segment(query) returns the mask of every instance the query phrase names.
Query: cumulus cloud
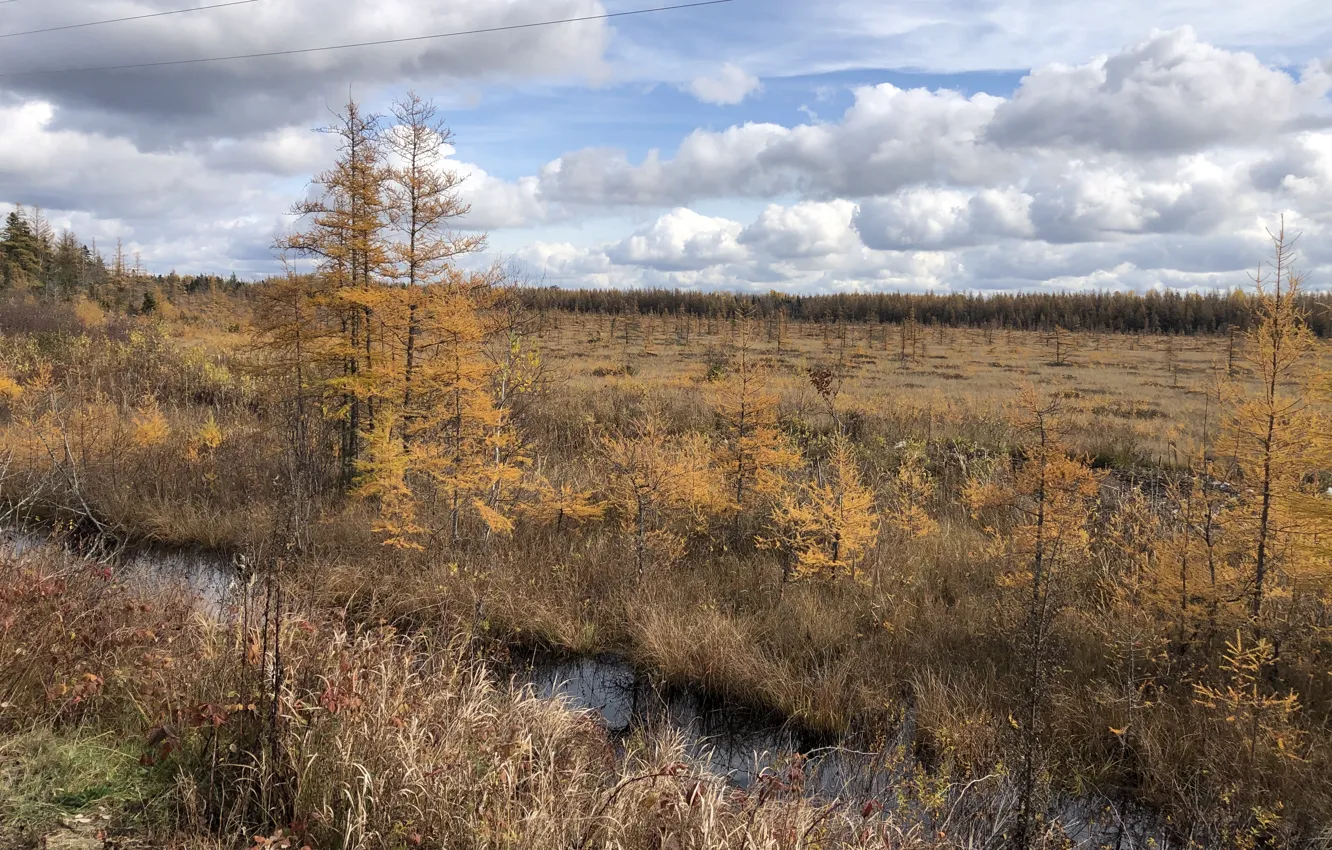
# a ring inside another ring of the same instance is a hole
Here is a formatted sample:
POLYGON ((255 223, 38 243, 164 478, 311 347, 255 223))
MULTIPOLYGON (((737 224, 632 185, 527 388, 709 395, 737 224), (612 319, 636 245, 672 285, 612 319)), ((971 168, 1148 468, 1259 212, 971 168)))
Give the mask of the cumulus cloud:
POLYGON ((607 254, 611 260, 622 265, 638 265, 661 270, 698 270, 744 259, 745 251, 737 242, 742 226, 727 219, 704 216, 685 207, 668 212, 611 248, 607 254))
POLYGON ((1079 66, 1052 65, 1026 77, 1012 98, 997 109, 986 136, 1000 145, 1081 146, 1127 152, 1191 152, 1211 145, 1252 143, 1274 138, 1300 125, 1328 123, 1329 76, 1320 65, 1310 65, 1298 80, 1280 69, 1267 67, 1250 53, 1225 51, 1199 41, 1190 27, 1157 36, 1113 55, 1079 66))
MULTIPOLYGON (((645 152, 590 146, 515 164, 448 160, 466 176, 461 193, 473 210, 461 226, 475 230, 534 229, 537 239, 515 253, 536 276, 568 285, 780 288, 805 291, 864 288, 1205 287, 1238 285, 1265 250, 1263 227, 1282 212, 1305 234, 1311 272, 1332 272, 1332 152, 1328 68, 1312 62, 1296 73, 1242 50, 1218 48, 1185 29, 1162 33, 1096 58, 1037 66, 1006 96, 879 84, 858 87, 844 113, 832 121, 754 122, 696 130, 645 152), (700 214, 690 207, 708 198, 753 211, 737 219, 700 214), (576 244, 575 226, 595 217, 598 244, 576 244), (624 228, 608 236, 606 221, 619 218, 624 228)), ((373 92, 384 83, 595 78, 626 49, 610 50, 610 28, 582 24, 559 32, 534 31, 509 42, 418 43, 401 50, 354 51, 154 72, 0 80, 0 199, 41 204, 61 222, 104 243, 121 235, 154 266, 265 268, 272 237, 308 175, 330 164, 332 139, 307 131, 345 95, 349 77, 373 92)), ((601 11, 598 0, 487 2, 431 12, 423 24, 394 2, 379 17, 347 0, 331 0, 315 15, 310 0, 254 8, 275 29, 231 44, 236 22, 220 12, 179 21, 181 52, 260 50, 281 42, 361 40, 383 34, 464 27, 601 11), (295 8, 317 23, 301 28, 295 8)), ((707 103, 740 103, 755 90, 765 63, 751 54, 700 80, 669 79, 707 103)), ((110 31, 80 35, 74 45, 89 64, 144 57, 154 42, 110 31)), ((55 61, 23 40, 1 65, 55 61)), ((131 13, 167 0, 127 0, 131 13)))
POLYGON ((905 90, 889 84, 858 89, 855 102, 838 125, 801 125, 791 128, 765 123, 749 123, 719 131, 694 131, 682 141, 673 158, 665 159, 655 150, 634 166, 622 152, 603 149, 578 150, 548 164, 541 173, 543 194, 555 201, 588 204, 671 205, 707 198, 736 196, 771 197, 794 191, 818 197, 857 197, 888 192, 923 180, 936 179, 968 183, 988 179, 1011 170, 1013 159, 1001 151, 985 150, 977 140, 1001 100, 981 93, 969 98, 952 91, 905 90))
POLYGON ((838 200, 829 202, 802 202, 791 206, 769 205, 755 221, 741 232, 739 242, 779 259, 787 260, 822 257, 845 253, 855 248, 858 240, 851 223, 857 209, 851 201, 838 200))
POLYGON ((760 80, 733 63, 726 63, 716 75, 696 77, 688 86, 688 90, 701 102, 717 105, 736 105, 761 88, 760 80))
POLYGON ((871 199, 861 206, 855 217, 855 226, 867 245, 878 250, 938 250, 964 247, 997 237, 1026 237, 1034 234, 1030 213, 1033 198, 1017 189, 987 189, 974 193, 954 189, 916 188, 888 197, 871 199))
POLYGON ((1315 130, 1332 122, 1332 108, 1327 97, 1332 77, 1312 64, 1299 77, 1262 63, 1249 53, 1228 51, 1200 42, 1190 29, 1165 33, 1082 66, 1050 66, 1027 75, 1009 99, 980 94, 968 97, 952 90, 904 89, 888 84, 861 87, 840 121, 792 126, 751 123, 716 131, 699 129, 684 138, 672 157, 654 149, 637 164, 613 148, 573 151, 548 164, 540 173, 542 194, 553 201, 583 204, 667 206, 720 197, 775 197, 795 192, 816 199, 875 197, 924 184, 987 189, 1019 180, 1036 167, 1057 168, 1070 161, 1099 163, 1106 172, 1135 168, 1149 159, 1203 153, 1216 148, 1271 143, 1300 130, 1315 130))

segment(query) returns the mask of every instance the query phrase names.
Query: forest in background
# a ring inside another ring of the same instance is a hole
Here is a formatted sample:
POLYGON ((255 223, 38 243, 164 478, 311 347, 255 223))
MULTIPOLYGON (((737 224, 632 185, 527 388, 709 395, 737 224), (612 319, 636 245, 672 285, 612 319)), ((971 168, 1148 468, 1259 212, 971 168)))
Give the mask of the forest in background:
MULTIPOLYGON (((652 289, 614 290, 541 286, 525 282, 515 293, 529 309, 593 314, 727 317, 739 310, 752 317, 769 320, 778 314, 792 321, 902 324, 908 320, 931 326, 1049 331, 1055 328, 1104 333, 1183 334, 1224 334, 1249 330, 1255 312, 1251 294, 1243 290, 1197 293, 1172 290, 1026 293, 840 293, 836 294, 744 293, 652 289)), ((78 292, 134 313, 185 293, 218 290, 240 292, 242 284, 235 274, 149 274, 137 256, 127 255, 119 242, 109 259, 69 230, 56 235, 39 208, 19 207, 8 215, 0 239, 0 287, 26 286, 53 297, 69 298, 78 292)), ((1318 337, 1332 336, 1332 295, 1302 292, 1299 303, 1307 325, 1318 337)))
POLYGON ((439 157, 448 134, 426 102, 407 96, 387 120, 348 105, 333 128, 341 147, 278 249, 316 268, 255 284, 146 276, 120 259, 100 265, 95 285, 27 259, 41 226, 6 228, 9 291, 0 310, 0 496, 9 522, 50 532, 85 558, 57 549, 0 557, 0 787, 29 807, 0 810, 37 828, 82 803, 43 795, 44 777, 67 775, 114 735, 114 780, 92 797, 142 827, 234 845, 564 847, 1066 847, 1069 803, 1090 801, 1122 845, 1148 846, 1125 822, 1177 847, 1297 847, 1327 840, 1332 823, 1332 680, 1329 676, 1329 355, 1284 232, 1252 293, 1211 298, 860 296, 740 301, 701 295, 562 293, 518 286, 500 269, 464 270, 458 260, 484 243, 453 228, 466 209, 439 157), (493 685, 483 671, 512 647, 535 645, 577 655, 615 652, 657 679, 777 713, 826 740, 880 755, 903 775, 891 798, 808 800, 798 762, 745 792, 725 786, 671 740, 644 730, 617 752, 588 718, 493 685), (232 615, 204 623, 164 588, 135 588, 117 556, 145 545, 220 550, 243 565, 232 615), (1136 315, 1234 331, 1183 339, 1113 322, 1136 315))
MULTIPOLYGON (((763 294, 669 290, 626 290, 576 289, 531 286, 519 291, 523 301, 535 309, 601 314, 645 314, 726 317, 738 310, 766 320, 779 314, 794 321, 900 324, 909 321, 931 326, 1048 331, 1058 328, 1101 333, 1196 334, 1226 334, 1249 329, 1256 313, 1251 294, 1244 291, 1189 293, 1172 290, 1143 292, 967 293, 949 294, 917 293, 853 293, 805 295, 775 292, 763 294)), ((1321 338, 1332 334, 1332 299, 1323 293, 1301 294, 1300 303, 1308 327, 1321 338)))

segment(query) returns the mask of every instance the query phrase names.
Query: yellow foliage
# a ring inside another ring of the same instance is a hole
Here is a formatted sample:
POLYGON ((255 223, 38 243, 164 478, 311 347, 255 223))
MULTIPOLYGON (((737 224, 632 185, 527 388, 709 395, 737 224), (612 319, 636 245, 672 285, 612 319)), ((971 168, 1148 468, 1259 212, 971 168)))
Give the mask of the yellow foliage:
POLYGON ((210 411, 206 420, 197 433, 197 441, 200 446, 213 451, 222 445, 224 437, 223 433, 212 412, 210 411))
POLYGON ((395 428, 397 416, 393 409, 380 410, 375 431, 368 438, 366 456, 358 462, 358 485, 354 492, 358 497, 379 500, 379 517, 371 529, 385 536, 384 545, 404 549, 422 549, 414 538, 425 531, 416 524, 416 499, 407 481, 409 458, 396 434, 395 428))
POLYGON ((105 323, 105 313, 97 303, 89 300, 80 295, 74 302, 74 312, 81 324, 90 329, 99 327, 105 323))
POLYGON ((771 516, 773 534, 760 540, 760 545, 784 551, 792 560, 792 574, 798 578, 836 578, 846 574, 853 575, 857 564, 877 538, 879 525, 873 493, 862 483, 849 440, 839 435, 834 442, 825 468, 820 470, 817 480, 804 482, 778 497, 771 516))
POLYGON ((16 400, 23 394, 23 388, 13 377, 0 371, 0 402, 11 402, 16 400))
POLYGON ((1293 691, 1284 695, 1270 694, 1264 686, 1265 672, 1277 657, 1272 644, 1264 638, 1246 644, 1241 633, 1237 632, 1234 641, 1228 641, 1221 668, 1227 675, 1228 681, 1220 687, 1203 684, 1194 684, 1196 702, 1220 713, 1228 724, 1232 724, 1245 744, 1251 759, 1259 755, 1259 749, 1269 751, 1284 759, 1300 759, 1297 750, 1301 732, 1292 723, 1300 708, 1298 696, 1293 691))
MULTIPOLYGON (((611 476, 610 484, 611 502, 619 511, 625 527, 635 534, 638 569, 641 574, 645 566, 651 535, 669 518, 666 514, 688 517, 694 526, 700 526, 724 504, 720 476, 711 464, 711 446, 701 434, 673 435, 667 432, 655 408, 650 406, 633 433, 615 433, 601 437, 601 450, 611 476)), ((662 551, 674 551, 676 546, 657 547, 662 551)))
POLYGON ((713 405, 722 428, 722 438, 715 451, 716 459, 728 478, 733 510, 742 510, 751 494, 766 498, 774 496, 781 489, 781 474, 799 466, 799 454, 793 450, 778 426, 778 396, 768 391, 766 369, 758 360, 751 338, 750 319, 742 318, 737 321, 737 336, 735 344, 735 367, 715 389, 713 405))
POLYGON ((934 482, 926 466, 925 445, 916 441, 906 444, 904 457, 896 473, 894 490, 884 517, 885 523, 903 539, 917 539, 929 536, 938 530, 938 523, 923 506, 933 497, 934 482))
POLYGON ((1009 571, 999 580, 1008 587, 1035 583, 1038 589, 1064 568, 1076 564, 1088 557, 1090 544, 1089 527, 1103 475, 1070 457, 1061 437, 1057 403, 1043 401, 1032 387, 1022 389, 1015 424, 1028 436, 1026 455, 1013 480, 971 480, 964 490, 964 500, 975 515, 996 514, 1007 521, 1004 525, 994 524, 987 528, 993 542, 992 551, 1009 563, 1009 571))
POLYGON ((606 509, 606 504, 595 499, 594 494, 589 491, 575 489, 573 485, 566 482, 557 487, 543 477, 537 477, 534 483, 537 491, 535 500, 523 506, 524 513, 542 524, 553 524, 558 528, 566 521, 577 523, 602 518, 606 509))
POLYGON ((133 425, 132 441, 137 446, 146 448, 160 445, 165 443, 170 433, 170 427, 165 417, 162 413, 155 398, 150 397, 139 407, 132 419, 133 425))
POLYGON ((1303 277, 1292 268, 1291 242, 1282 231, 1273 236, 1274 256, 1271 275, 1261 275, 1255 280, 1258 324, 1247 336, 1243 354, 1258 379, 1256 391, 1236 385, 1229 387, 1227 412, 1221 448, 1237 462, 1244 497, 1227 512, 1225 524, 1250 544, 1237 553, 1245 566, 1251 618, 1259 620, 1266 597, 1276 592, 1287 593, 1295 584, 1324 581, 1329 575, 1326 560, 1312 543, 1332 513, 1325 500, 1309 498, 1305 476, 1317 468, 1318 448, 1328 443, 1307 389, 1317 342, 1308 327, 1299 300, 1303 277))

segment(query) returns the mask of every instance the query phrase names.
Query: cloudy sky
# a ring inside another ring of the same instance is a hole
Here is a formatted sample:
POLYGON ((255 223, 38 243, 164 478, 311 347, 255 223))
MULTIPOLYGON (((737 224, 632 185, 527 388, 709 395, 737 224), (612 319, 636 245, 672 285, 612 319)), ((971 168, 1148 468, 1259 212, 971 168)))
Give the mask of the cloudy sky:
POLYGON ((1215 288, 1242 284, 1264 254, 1264 230, 1282 214, 1302 235, 1304 265, 1316 286, 1332 283, 1332 9, 1324 0, 1274 0, 1266 5, 1193 0, 741 0, 701 8, 383 46, 237 61, 67 73, 40 72, 317 47, 629 11, 665 3, 658 0, 262 0, 187 14, 41 33, 34 30, 218 3, 226 0, 13 0, 0 4, 0 203, 41 205, 55 224, 106 245, 121 236, 150 269, 263 275, 274 270, 272 239, 293 222, 284 214, 330 157, 326 138, 312 132, 349 93, 376 110, 410 87, 436 100, 457 135, 452 160, 474 209, 465 226, 490 233, 490 256, 519 262, 533 279, 569 286, 657 286, 801 291, 1215 288))

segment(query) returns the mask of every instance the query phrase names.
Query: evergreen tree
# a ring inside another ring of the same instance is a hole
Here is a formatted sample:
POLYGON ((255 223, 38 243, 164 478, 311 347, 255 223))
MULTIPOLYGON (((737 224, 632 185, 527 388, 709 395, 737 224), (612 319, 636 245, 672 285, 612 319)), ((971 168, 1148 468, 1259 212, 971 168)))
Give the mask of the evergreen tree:
POLYGON ((73 297, 84 282, 87 262, 87 249, 80 244, 76 236, 70 230, 64 230, 57 242, 52 259, 52 283, 60 297, 68 299, 73 297))
POLYGON ((41 267, 41 251, 39 243, 25 214, 23 208, 19 206, 7 215, 3 232, 0 236, 0 257, 3 261, 3 284, 5 288, 35 282, 41 267))

